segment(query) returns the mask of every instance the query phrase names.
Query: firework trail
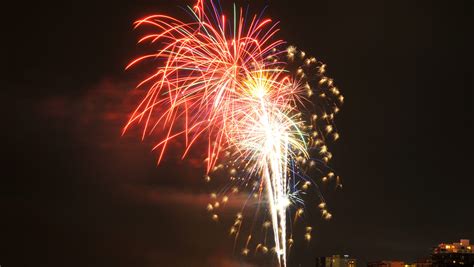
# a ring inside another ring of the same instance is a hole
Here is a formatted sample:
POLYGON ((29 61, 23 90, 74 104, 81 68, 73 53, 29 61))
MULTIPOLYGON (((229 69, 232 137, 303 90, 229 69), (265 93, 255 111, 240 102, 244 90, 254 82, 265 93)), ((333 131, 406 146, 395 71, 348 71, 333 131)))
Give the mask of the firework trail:
MULTIPOLYGON (((162 160, 168 145, 172 140, 180 138, 185 144, 182 158, 186 156, 198 141, 205 140, 207 144, 206 173, 215 170, 221 155, 225 152, 229 154, 233 163, 239 163, 240 175, 247 181, 256 180, 259 195, 266 201, 274 238, 275 252, 280 265, 286 266, 288 246, 292 244, 293 238, 288 238, 289 206, 302 202, 295 187, 302 180, 302 190, 315 183, 305 173, 306 168, 318 165, 324 166, 332 155, 327 151, 326 140, 330 135, 336 140, 338 136, 333 120, 343 99, 331 79, 324 76, 325 65, 312 58, 306 58, 304 53, 291 46, 286 50, 281 49, 285 41, 274 38, 278 31, 277 24, 258 15, 248 16, 247 11, 234 7, 230 21, 220 10, 220 6, 212 1, 207 6, 200 0, 195 6, 187 10, 193 19, 188 23, 166 15, 153 15, 136 21, 135 26, 152 28, 152 33, 140 38, 139 43, 148 43, 159 48, 152 53, 144 55, 131 62, 126 68, 148 61, 154 63, 154 71, 137 86, 146 88, 146 94, 133 113, 124 128, 124 132, 136 123, 142 125, 142 138, 154 134, 158 139, 153 149, 158 151, 158 163, 162 160), (317 158, 312 156, 316 150, 317 158)), ((320 207, 325 218, 331 218, 322 199, 320 207)), ((325 178, 331 178, 335 175, 331 171, 325 178)), ((251 239, 250 234, 247 240, 246 249, 251 239)), ((296 213, 301 214, 302 208, 296 213)), ((319 171, 324 172, 322 166, 319 171)))

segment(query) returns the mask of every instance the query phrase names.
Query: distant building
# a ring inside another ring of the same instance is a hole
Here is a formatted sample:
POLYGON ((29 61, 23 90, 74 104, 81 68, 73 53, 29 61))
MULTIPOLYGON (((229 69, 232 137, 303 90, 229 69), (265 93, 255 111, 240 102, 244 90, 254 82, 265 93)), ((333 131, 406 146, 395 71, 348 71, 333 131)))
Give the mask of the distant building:
POLYGON ((431 259, 420 259, 415 262, 411 263, 406 263, 402 261, 384 261, 372 262, 368 263, 368 267, 432 267, 432 264, 431 259))
MULTIPOLYGON (((418 260, 413 263, 410 264, 410 267, 432 267, 432 262, 431 258, 423 258, 418 260)), ((404 266, 407 267, 409 266, 404 266)))
POLYGON ((433 249, 432 259, 433 267, 441 267, 468 266, 474 266, 474 256, 472 244, 471 246, 468 239, 462 239, 457 243, 442 243, 433 249))
POLYGON ((366 265, 369 267, 405 267, 405 265, 403 261, 378 261, 376 262, 370 262, 366 265))
POLYGON ((432 264, 431 259, 422 259, 412 263, 406 263, 402 261, 384 261, 370 262, 368 263, 368 267, 432 267, 432 264))
POLYGON ((435 249, 434 247, 434 254, 455 253, 468 253, 466 254, 473 253, 472 245, 471 247, 470 242, 468 239, 461 239, 459 243, 454 243, 450 244, 444 243, 439 244, 435 249))
POLYGON ((334 255, 332 256, 324 257, 320 257, 316 258, 316 267, 356 267, 356 259, 350 258, 349 255, 342 255, 344 256, 338 255, 334 255))

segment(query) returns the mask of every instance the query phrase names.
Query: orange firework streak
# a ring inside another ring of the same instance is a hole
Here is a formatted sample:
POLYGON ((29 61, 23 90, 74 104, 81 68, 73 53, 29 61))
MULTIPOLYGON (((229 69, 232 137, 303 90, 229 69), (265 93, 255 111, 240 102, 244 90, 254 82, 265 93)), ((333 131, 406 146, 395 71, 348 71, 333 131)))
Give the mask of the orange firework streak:
POLYGON ((249 25, 245 27, 241 9, 237 25, 233 25, 235 31, 226 29, 226 16, 215 16, 218 21, 216 25, 211 22, 212 18, 202 12, 202 1, 194 7, 196 22, 187 23, 165 15, 153 15, 137 21, 135 27, 151 25, 159 31, 140 38, 139 43, 147 41, 161 46, 157 52, 140 57, 129 64, 127 69, 145 60, 153 60, 162 62, 155 72, 140 83, 137 87, 148 85, 148 92, 135 110, 124 128, 124 132, 134 123, 144 122, 142 138, 160 127, 167 131, 165 138, 157 142, 154 149, 160 149, 158 162, 161 161, 169 141, 180 136, 184 136, 186 148, 183 154, 183 159, 196 141, 207 134, 208 150, 207 172, 209 172, 215 164, 226 140, 226 124, 238 108, 236 100, 241 99, 242 89, 242 81, 257 69, 267 68, 274 64, 265 63, 264 59, 274 53, 274 48, 284 42, 280 40, 270 41, 277 30, 269 18, 260 22, 255 15, 249 25), (179 122, 184 121, 184 127, 180 127, 179 122))

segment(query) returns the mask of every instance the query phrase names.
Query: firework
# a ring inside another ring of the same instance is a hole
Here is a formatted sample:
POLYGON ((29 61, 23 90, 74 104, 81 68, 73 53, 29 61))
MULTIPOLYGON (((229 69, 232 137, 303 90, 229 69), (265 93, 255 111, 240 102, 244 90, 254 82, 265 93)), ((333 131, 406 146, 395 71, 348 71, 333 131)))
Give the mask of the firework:
MULTIPOLYGON (((307 174, 308 168, 315 168, 325 175, 326 179, 331 179, 336 175, 326 165, 332 156, 326 145, 328 137, 339 138, 334 122, 334 114, 338 112, 343 99, 332 80, 324 75, 326 66, 313 58, 308 58, 305 53, 293 46, 283 49, 284 41, 276 39, 277 24, 260 16, 247 16, 247 12, 234 6, 233 15, 230 19, 220 12, 220 8, 212 1, 206 5, 201 0, 192 8, 187 8, 193 19, 188 23, 165 15, 153 15, 137 21, 135 27, 151 27, 152 33, 140 38, 139 43, 147 42, 158 49, 131 62, 127 68, 150 60, 154 65, 154 71, 137 86, 146 88, 146 94, 135 110, 124 128, 124 132, 134 124, 142 124, 142 138, 154 134, 158 139, 153 149, 158 150, 158 163, 162 160, 169 142, 179 138, 185 142, 183 157, 202 139, 207 143, 206 174, 205 181, 210 182, 210 173, 221 168, 230 167, 231 183, 235 183, 235 177, 246 185, 253 184, 252 192, 265 206, 269 216, 263 226, 272 229, 274 248, 279 264, 286 266, 288 248, 293 242, 292 234, 288 239, 291 206, 298 206, 293 223, 303 214, 303 201, 298 194, 316 184, 307 174), (218 163, 226 161, 231 164, 218 163)), ((240 212, 229 233, 238 235, 242 224, 242 215, 240 212)), ((212 219, 216 221, 220 219, 215 210, 221 204, 217 201, 207 206, 207 210, 212 212, 212 219)), ((320 207, 324 218, 328 220, 331 216, 321 195, 320 207)), ((241 254, 248 255, 252 238, 249 234, 241 254)), ((268 252, 267 244, 257 244, 256 250, 268 252)), ((308 228, 304 237, 308 242, 311 238, 311 228, 308 228)), ((226 194, 222 199, 222 203, 229 201, 226 194)), ((238 187, 231 186, 235 193, 238 187)))

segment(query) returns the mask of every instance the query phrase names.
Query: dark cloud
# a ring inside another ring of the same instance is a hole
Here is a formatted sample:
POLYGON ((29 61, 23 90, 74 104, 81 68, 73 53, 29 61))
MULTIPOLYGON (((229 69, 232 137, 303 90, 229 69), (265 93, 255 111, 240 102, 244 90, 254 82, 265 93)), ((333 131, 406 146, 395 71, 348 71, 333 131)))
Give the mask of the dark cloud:
MULTIPOLYGON (((12 195, 6 197, 2 203, 5 217, 10 219, 4 222, 6 228, 15 229, 15 224, 23 227, 2 235, 9 243, 4 251, 20 256, 25 242, 27 250, 35 248, 33 254, 39 266, 59 266, 65 264, 69 266, 149 266, 252 266, 232 255, 232 241, 226 237, 227 227, 212 221, 206 209, 210 192, 203 184, 203 168, 197 166, 200 159, 180 160, 180 153, 171 150, 170 157, 157 167, 155 153, 150 151, 152 140, 141 141, 137 136, 138 130, 133 128, 130 133, 122 137, 121 130, 139 94, 130 84, 108 79, 104 79, 95 85, 91 85, 79 95, 56 95, 43 98, 28 107, 33 113, 26 119, 40 132, 26 133, 24 137, 36 139, 17 145, 17 149, 30 147, 41 154, 37 164, 30 161, 34 156, 18 161, 27 164, 29 169, 38 169, 37 173, 28 171, 23 172, 24 180, 10 188, 12 195), (8 209, 21 203, 22 208, 8 209)), ((31 261, 9 257, 2 265, 18 266, 31 261)), ((229 208, 237 208, 238 197, 228 202, 229 208)), ((178 143, 169 149, 180 148, 178 143)))

